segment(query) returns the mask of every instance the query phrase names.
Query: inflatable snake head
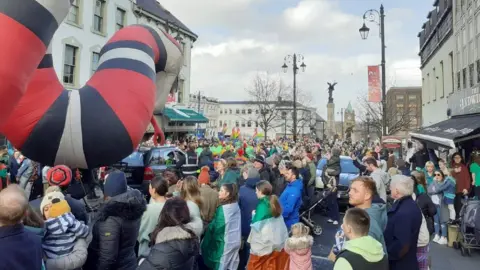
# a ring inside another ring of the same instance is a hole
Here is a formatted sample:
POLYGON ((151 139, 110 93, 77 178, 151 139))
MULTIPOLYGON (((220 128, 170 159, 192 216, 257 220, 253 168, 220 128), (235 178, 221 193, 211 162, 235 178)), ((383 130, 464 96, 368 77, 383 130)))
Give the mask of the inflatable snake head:
POLYGON ((133 152, 143 136, 150 122, 159 129, 152 117, 154 112, 163 110, 170 89, 183 64, 182 53, 178 42, 160 29, 144 25, 134 25, 123 28, 115 33, 101 50, 97 69, 86 85, 79 89, 66 89, 58 80, 57 75, 53 67, 52 54, 49 47, 53 35, 68 12, 70 0, 0 0, 0 35, 4 38, 0 48, 0 99, 3 103, 0 107, 0 130, 16 148, 29 158, 42 164, 51 166, 61 164, 74 168, 95 168, 119 161, 133 152))

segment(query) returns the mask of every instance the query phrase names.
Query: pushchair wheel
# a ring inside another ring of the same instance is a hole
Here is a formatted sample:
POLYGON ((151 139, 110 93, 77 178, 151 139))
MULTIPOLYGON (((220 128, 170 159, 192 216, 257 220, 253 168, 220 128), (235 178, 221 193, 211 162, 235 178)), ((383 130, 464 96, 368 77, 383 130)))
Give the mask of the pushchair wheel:
POLYGON ((453 243, 453 248, 458 250, 459 248, 459 243, 455 241, 453 243))
POLYGON ((464 256, 468 255, 467 254, 466 248, 462 245, 463 246, 460 246, 461 255, 464 256))
POLYGON ((472 252, 470 248, 466 248, 467 254, 470 258, 472 256, 472 252))
POLYGON ((313 228, 313 234, 318 236, 322 234, 323 232, 323 230, 321 226, 319 225, 315 225, 313 228))

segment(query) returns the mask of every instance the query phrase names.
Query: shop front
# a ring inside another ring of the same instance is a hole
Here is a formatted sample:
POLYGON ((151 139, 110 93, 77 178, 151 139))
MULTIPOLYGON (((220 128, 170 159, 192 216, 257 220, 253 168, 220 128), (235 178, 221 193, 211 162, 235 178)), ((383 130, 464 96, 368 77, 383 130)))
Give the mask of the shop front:
POLYGON ((451 95, 448 99, 448 108, 445 113, 451 118, 449 119, 421 129, 415 132, 410 133, 411 138, 423 142, 430 148, 442 151, 451 151, 461 150, 465 157, 468 157, 472 150, 480 148, 480 98, 479 87, 477 86, 466 90, 458 91, 451 95))
MULTIPOLYGON (((209 120, 203 115, 191 109, 183 108, 170 107, 166 107, 163 112, 163 113, 159 115, 155 115, 157 122, 164 132, 167 139, 176 140, 192 135, 196 136, 197 124, 202 123, 208 123, 209 120)), ((153 129, 150 125, 146 133, 153 133, 153 129)))

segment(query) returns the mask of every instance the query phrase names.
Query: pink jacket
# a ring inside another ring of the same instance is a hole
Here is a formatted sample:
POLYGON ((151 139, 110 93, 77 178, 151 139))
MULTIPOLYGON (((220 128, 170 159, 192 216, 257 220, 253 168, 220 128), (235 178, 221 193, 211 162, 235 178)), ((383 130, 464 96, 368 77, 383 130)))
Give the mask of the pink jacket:
POLYGON ((291 237, 286 241, 285 246, 285 251, 289 254, 290 258, 290 262, 289 269, 292 270, 311 270, 313 269, 311 257, 312 256, 311 249, 313 242, 313 237, 309 235, 308 236, 298 237, 291 237))

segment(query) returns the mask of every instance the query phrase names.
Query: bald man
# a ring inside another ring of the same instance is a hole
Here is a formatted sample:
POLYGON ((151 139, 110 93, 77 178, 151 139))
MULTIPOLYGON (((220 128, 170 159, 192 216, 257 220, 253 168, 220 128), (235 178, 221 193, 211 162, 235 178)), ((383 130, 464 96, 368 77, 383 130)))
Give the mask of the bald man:
POLYGON ((24 228, 22 221, 27 213, 28 205, 28 201, 23 190, 17 185, 12 184, 0 192, 0 244, 1 264, 0 269, 23 269, 42 270, 42 257, 43 253, 42 249, 41 240, 38 236, 24 228))

